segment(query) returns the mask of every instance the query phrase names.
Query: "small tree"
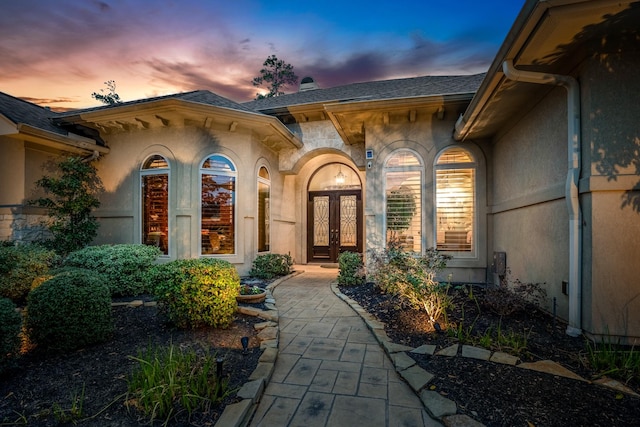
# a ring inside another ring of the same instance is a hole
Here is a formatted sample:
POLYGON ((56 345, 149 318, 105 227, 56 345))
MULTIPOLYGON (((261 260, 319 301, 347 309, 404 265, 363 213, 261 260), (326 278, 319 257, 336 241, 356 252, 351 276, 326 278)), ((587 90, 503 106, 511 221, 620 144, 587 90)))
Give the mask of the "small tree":
POLYGON ((110 80, 103 83, 107 86, 108 92, 105 93, 105 89, 101 89, 99 93, 94 91, 91 95, 93 98, 107 105, 114 105, 122 102, 119 96, 116 92, 116 84, 114 80, 110 80))
POLYGON ((274 55, 272 55, 266 59, 260 72, 260 76, 253 79, 253 86, 260 86, 264 83, 269 84, 269 91, 266 95, 258 94, 257 95, 256 99, 260 99, 283 95, 285 93, 281 90, 288 85, 294 85, 297 83, 298 79, 293 70, 293 66, 279 59, 274 55))
POLYGON ((103 189, 101 181, 94 166, 78 157, 69 157, 60 161, 57 166, 62 173, 57 177, 51 177, 45 176, 36 182, 37 186, 43 189, 46 195, 50 195, 53 197, 42 197, 30 203, 47 209, 51 220, 48 227, 54 237, 43 243, 63 255, 82 248, 89 244, 96 236, 99 225, 96 218, 91 215, 92 210, 100 206, 97 196, 103 189))

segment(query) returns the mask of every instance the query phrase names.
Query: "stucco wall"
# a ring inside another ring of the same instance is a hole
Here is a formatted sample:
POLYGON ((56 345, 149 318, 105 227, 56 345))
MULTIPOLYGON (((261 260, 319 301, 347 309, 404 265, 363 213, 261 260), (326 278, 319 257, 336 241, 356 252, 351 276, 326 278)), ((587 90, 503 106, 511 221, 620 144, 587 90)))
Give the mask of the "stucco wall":
POLYGON ((585 168, 580 188, 590 192, 584 215, 586 240, 589 244, 585 248, 584 259, 589 268, 584 277, 584 301, 588 316, 584 316, 584 329, 594 334, 640 337, 640 264, 637 259, 640 252, 640 134, 640 106, 635 96, 629 95, 640 93, 640 82, 637 77, 640 59, 636 51, 623 54, 610 54, 592 58, 583 68, 581 78, 583 97, 583 117, 588 119, 583 126, 583 153, 585 168))
POLYGON ((292 236, 282 233, 281 218, 288 218, 287 207, 282 202, 283 177, 278 173, 277 155, 252 137, 250 132, 203 129, 192 127, 167 127, 169 128, 142 130, 105 136, 112 151, 96 164, 105 188, 105 194, 101 197, 102 205, 96 212, 101 224, 96 243, 141 243, 140 166, 149 155, 160 154, 166 157, 170 162, 169 219, 169 259, 199 257, 200 233, 199 215, 200 197, 199 166, 206 156, 213 154, 222 154, 231 159, 238 171, 236 186, 236 253, 232 255, 217 255, 235 264, 241 274, 247 273, 255 256, 257 234, 255 221, 257 205, 257 173, 260 166, 266 166, 271 176, 272 253, 292 245, 292 236))
POLYGON ((562 281, 568 281, 568 213, 564 198, 564 188, 568 164, 566 94, 563 88, 552 89, 547 97, 529 111, 523 111, 494 143, 491 162, 492 176, 489 205, 492 216, 493 230, 489 247, 492 252, 505 252, 511 281, 519 280, 525 283, 539 283, 547 293, 546 309, 552 311, 553 298, 556 298, 558 316, 566 319, 568 315, 568 296, 562 293, 562 281))

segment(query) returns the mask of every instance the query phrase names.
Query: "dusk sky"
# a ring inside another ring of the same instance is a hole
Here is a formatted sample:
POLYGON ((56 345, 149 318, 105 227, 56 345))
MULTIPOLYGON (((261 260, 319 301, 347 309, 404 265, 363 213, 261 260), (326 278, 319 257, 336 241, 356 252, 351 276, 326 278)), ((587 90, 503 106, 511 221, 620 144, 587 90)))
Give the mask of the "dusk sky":
POLYGON ((3 0, 0 21, 0 91, 52 108, 81 108, 100 105, 90 94, 106 88, 104 82, 115 79, 117 92, 124 101, 201 89, 206 89, 238 102, 252 100, 260 90, 251 83, 267 57, 273 54, 292 65, 299 79, 309 75, 323 88, 357 82, 429 75, 473 74, 486 71, 523 5, 525 0, 494 0, 487 2, 472 0, 443 1, 427 0, 363 1, 342 0, 337 2, 262 0, 3 0))

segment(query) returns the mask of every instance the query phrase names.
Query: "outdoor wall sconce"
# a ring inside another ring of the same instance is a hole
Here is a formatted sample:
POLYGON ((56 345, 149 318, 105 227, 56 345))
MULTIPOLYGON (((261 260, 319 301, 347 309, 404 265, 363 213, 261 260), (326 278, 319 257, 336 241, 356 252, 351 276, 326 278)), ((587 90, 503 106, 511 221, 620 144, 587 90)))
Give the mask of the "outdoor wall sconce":
POLYGON ((339 169, 339 171, 337 175, 335 176, 335 180, 337 185, 343 185, 345 181, 346 176, 341 172, 341 169, 339 169))

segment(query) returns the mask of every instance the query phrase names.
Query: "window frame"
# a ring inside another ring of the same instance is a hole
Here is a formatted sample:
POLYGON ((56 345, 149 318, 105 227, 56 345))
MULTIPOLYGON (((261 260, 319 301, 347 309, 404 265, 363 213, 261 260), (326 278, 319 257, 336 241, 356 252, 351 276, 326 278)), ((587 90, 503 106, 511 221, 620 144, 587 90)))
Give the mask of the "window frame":
POLYGON ((149 239, 145 239, 145 196, 146 196, 144 183, 145 177, 161 175, 166 175, 167 184, 166 199, 166 224, 165 243, 162 245, 162 235, 158 236, 158 247, 166 246, 166 253, 163 252, 160 257, 171 257, 171 227, 170 214, 171 210, 170 205, 171 191, 171 164, 167 157, 158 153, 152 153, 145 157, 141 164, 139 171, 140 205, 140 230, 139 237, 141 240, 141 244, 146 244, 149 239), (167 167, 159 167, 145 168, 145 166, 153 157, 159 157, 163 159, 167 167))
MULTIPOLYGON (((423 159, 416 151, 409 148, 399 148, 390 153, 385 160, 383 168, 383 208, 384 212, 383 221, 383 226, 384 246, 387 247, 389 242, 387 223, 388 219, 387 212, 387 203, 388 199, 387 188, 388 181, 387 176, 389 172, 394 173, 402 172, 409 173, 419 173, 419 183, 417 186, 419 193, 416 199, 418 212, 415 214, 418 216, 419 228, 418 232, 419 238, 417 243, 419 246, 419 251, 411 251, 420 254, 424 253, 425 248, 424 235, 424 219, 425 209, 423 189, 424 185, 425 168, 423 159), (417 161, 417 165, 395 166, 388 166, 392 159, 403 153, 410 153, 417 161)), ((414 239, 413 244, 415 248, 416 243, 414 239)))
POLYGON ((262 165, 258 168, 257 179, 257 185, 256 189, 257 199, 256 213, 257 223, 257 236, 256 249, 258 253, 268 253, 271 249, 271 231, 272 227, 271 220, 271 174, 267 166, 262 165), (265 205, 265 214, 267 221, 262 225, 260 214, 260 206, 261 202, 260 189, 261 184, 267 186, 267 193, 269 202, 265 205), (260 241, 261 231, 260 229, 261 225, 266 226, 265 233, 266 249, 261 250, 260 241), (267 175, 267 178, 261 176, 260 172, 264 169, 267 175))
POLYGON ((478 255, 479 224, 479 215, 478 211, 479 207, 478 181, 479 167, 478 160, 471 150, 458 146, 449 146, 440 151, 435 157, 433 167, 433 246, 440 251, 448 254, 457 259, 476 259, 478 255), (444 170, 470 170, 472 173, 472 214, 471 223, 470 250, 444 250, 439 248, 438 235, 439 219, 438 194, 439 172, 444 170), (448 152, 454 150, 463 151, 471 161, 463 161, 447 163, 439 163, 442 157, 448 152))
POLYGON ((238 190, 239 186, 238 181, 238 170, 236 165, 230 157, 220 153, 210 153, 203 158, 199 165, 198 182, 199 193, 198 216, 198 253, 200 257, 232 257, 237 256, 238 248, 238 190), (203 220, 203 175, 230 177, 233 183, 232 202, 231 217, 233 238, 232 251, 229 253, 203 253, 203 235, 209 233, 204 233, 203 220), (217 157, 224 160, 231 170, 227 170, 212 168, 205 168, 204 164, 213 157, 217 157))

